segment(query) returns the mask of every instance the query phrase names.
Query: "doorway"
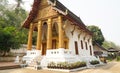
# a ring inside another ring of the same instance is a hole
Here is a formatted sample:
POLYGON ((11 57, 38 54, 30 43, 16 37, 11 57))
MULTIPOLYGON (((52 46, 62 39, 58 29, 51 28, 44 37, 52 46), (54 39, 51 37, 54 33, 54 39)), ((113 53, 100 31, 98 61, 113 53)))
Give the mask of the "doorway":
POLYGON ((47 49, 46 43, 42 43, 42 55, 46 55, 46 47, 47 49))

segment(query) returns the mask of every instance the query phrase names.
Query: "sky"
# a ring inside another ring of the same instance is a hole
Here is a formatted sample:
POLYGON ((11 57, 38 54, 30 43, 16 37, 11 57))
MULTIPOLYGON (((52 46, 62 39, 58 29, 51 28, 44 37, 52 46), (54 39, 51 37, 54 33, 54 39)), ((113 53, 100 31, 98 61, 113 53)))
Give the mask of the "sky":
MULTIPOLYGON (((118 45, 120 45, 120 0, 58 0, 74 13, 81 18, 85 25, 94 25, 98 26, 101 30, 106 40, 111 41, 118 45)), ((33 0, 24 0, 22 1, 26 1, 25 2, 24 6, 26 10, 30 11, 30 7, 32 4, 33 0)), ((11 0, 11 3, 15 3, 13 2, 15 1, 11 0)))

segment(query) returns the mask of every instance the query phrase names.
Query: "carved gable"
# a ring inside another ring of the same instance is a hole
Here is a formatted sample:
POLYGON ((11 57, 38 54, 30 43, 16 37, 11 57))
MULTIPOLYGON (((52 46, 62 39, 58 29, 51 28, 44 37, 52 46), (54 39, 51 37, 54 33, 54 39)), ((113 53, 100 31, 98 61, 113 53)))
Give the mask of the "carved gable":
POLYGON ((40 3, 39 7, 40 9, 45 7, 49 5, 48 4, 47 0, 41 0, 40 3))
POLYGON ((54 16, 58 14, 55 10, 53 10, 52 6, 48 4, 47 0, 41 0, 40 6, 38 11, 37 18, 36 16, 35 21, 41 19, 46 19, 46 18, 54 16))

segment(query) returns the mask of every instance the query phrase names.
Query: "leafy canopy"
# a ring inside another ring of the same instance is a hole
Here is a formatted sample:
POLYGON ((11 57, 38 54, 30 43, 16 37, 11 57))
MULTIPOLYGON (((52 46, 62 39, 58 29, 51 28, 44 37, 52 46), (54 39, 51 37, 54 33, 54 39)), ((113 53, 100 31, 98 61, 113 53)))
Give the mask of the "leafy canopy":
POLYGON ((102 46, 106 48, 106 49, 113 48, 120 49, 120 46, 116 45, 114 42, 108 41, 104 40, 106 41, 104 41, 102 46))
POLYGON ((92 25, 87 27, 92 33, 93 31, 93 46, 94 44, 95 43, 99 43, 97 44, 102 45, 104 41, 104 37, 102 33, 100 28, 96 26, 92 25))
POLYGON ((7 52, 8 53, 10 50, 11 49, 18 49, 20 46, 20 44, 23 44, 27 42, 27 34, 26 36, 27 31, 26 30, 21 28, 21 24, 25 19, 27 15, 27 12, 21 7, 16 6, 16 8, 15 8, 8 4, 8 0, 0 0, 0 54, 5 56, 7 52))

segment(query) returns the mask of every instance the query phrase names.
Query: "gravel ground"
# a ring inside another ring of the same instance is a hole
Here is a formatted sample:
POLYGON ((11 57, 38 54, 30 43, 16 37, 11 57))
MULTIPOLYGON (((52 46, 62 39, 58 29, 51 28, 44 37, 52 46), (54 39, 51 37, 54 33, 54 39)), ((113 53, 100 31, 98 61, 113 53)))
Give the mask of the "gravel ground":
MULTIPOLYGON (((81 71, 73 72, 69 72, 72 73, 120 73, 120 62, 114 62, 116 61, 112 62, 111 62, 103 66, 97 67, 93 69, 86 69, 81 71)), ((42 70, 36 70, 25 68, 22 68, 18 69, 12 69, 4 70, 0 70, 0 73, 67 73, 65 72, 58 72, 54 71, 42 70)))

